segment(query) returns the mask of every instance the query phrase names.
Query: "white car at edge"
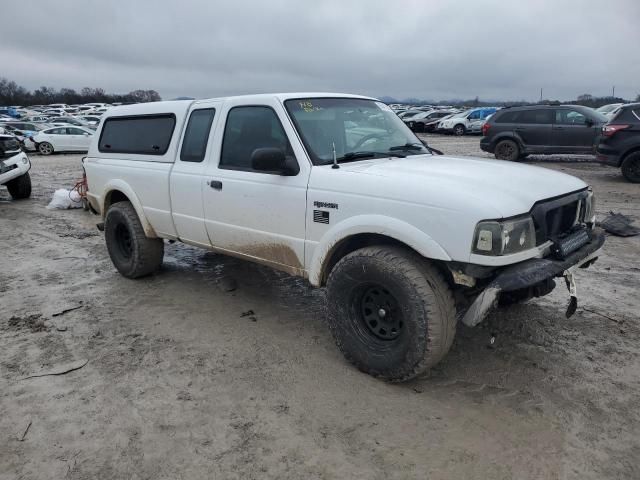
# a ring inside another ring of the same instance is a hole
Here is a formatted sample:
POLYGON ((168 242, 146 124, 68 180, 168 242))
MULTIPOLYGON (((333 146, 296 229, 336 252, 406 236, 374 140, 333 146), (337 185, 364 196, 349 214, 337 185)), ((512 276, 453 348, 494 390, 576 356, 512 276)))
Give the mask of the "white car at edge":
POLYGON ((29 197, 31 193, 31 180, 28 172, 31 168, 31 164, 27 155, 21 150, 19 141, 12 135, 8 135, 0 134, 0 186, 6 186, 13 199, 24 199, 29 197))
POLYGON ((85 127, 72 125, 65 126, 57 126, 40 131, 31 138, 35 148, 40 154, 49 155, 55 152, 84 152, 88 151, 95 131, 85 127))

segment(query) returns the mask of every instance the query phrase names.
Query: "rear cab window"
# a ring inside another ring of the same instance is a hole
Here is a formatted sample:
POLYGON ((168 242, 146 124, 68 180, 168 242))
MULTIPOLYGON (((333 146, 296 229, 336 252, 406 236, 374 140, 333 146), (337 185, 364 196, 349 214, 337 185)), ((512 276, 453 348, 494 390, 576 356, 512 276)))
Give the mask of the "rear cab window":
POLYGON ((176 119, 173 113, 167 114, 155 114, 131 116, 111 117, 105 120, 101 133, 98 145, 98 150, 103 153, 118 153, 152 155, 164 155, 169 147, 175 127, 176 119))

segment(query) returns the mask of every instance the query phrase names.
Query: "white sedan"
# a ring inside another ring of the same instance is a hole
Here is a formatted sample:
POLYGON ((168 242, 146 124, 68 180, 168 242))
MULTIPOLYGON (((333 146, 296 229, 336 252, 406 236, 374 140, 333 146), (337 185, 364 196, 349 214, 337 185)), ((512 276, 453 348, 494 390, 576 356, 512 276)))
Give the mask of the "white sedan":
POLYGON ((31 138, 39 152, 44 155, 49 155, 55 152, 68 151, 79 151, 84 152, 88 151, 94 132, 88 128, 77 126, 68 126, 64 127, 56 127, 47 129, 39 132, 31 138))

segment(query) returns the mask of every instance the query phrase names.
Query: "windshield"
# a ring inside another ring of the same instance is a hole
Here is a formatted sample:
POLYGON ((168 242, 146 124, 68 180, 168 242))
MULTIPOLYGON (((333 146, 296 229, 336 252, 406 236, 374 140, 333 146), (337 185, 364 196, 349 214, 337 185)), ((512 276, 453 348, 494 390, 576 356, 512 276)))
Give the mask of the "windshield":
POLYGON ((608 113, 613 111, 613 110, 617 109, 619 105, 617 104, 609 104, 611 105, 606 105, 596 109, 596 111, 605 114, 603 113, 608 113))
POLYGON ((466 111, 465 111, 454 114, 448 118, 460 118, 465 116, 472 111, 468 110, 466 111))
POLYGON ((427 149, 396 114, 384 103, 363 99, 341 98, 310 98, 286 100, 285 106, 297 129, 314 164, 319 165, 333 163, 334 147, 337 160, 343 159, 370 158, 376 156, 401 156, 430 153, 427 149), (354 156, 365 152, 372 154, 365 156, 354 156))

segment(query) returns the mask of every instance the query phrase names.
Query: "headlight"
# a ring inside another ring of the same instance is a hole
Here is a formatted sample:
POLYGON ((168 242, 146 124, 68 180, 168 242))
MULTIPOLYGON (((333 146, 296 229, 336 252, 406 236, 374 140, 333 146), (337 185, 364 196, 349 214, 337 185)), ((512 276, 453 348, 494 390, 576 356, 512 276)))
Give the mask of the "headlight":
POLYGON ((536 240, 534 224, 531 216, 527 216, 509 220, 497 221, 485 221, 481 222, 476 226, 472 248, 472 253, 483 255, 498 256, 511 254, 519 252, 535 247, 536 240))
POLYGON ((588 195, 585 199, 584 204, 584 208, 583 221, 587 223, 595 224, 596 219, 595 218, 595 197, 591 188, 589 188, 588 195))

